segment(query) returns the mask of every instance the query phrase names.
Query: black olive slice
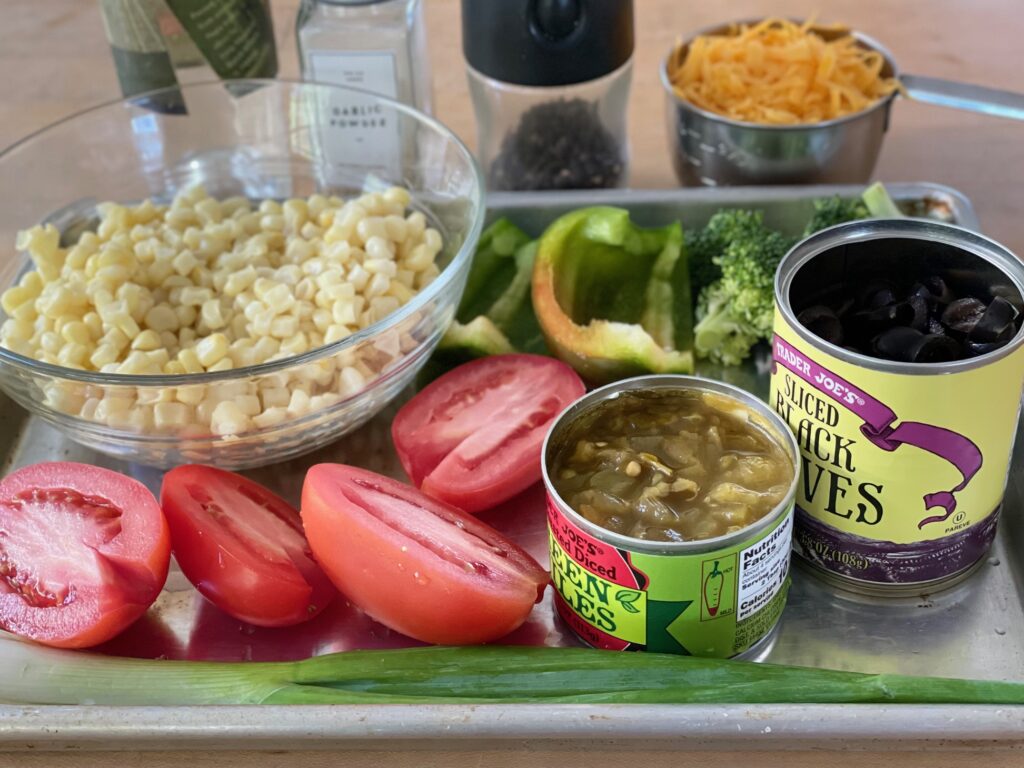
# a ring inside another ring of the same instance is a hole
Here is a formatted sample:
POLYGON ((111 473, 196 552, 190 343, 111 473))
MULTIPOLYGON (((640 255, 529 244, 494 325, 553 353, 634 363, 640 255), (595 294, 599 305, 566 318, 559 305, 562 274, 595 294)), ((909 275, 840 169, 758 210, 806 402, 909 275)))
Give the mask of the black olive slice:
POLYGON ((921 338, 911 357, 911 362, 920 363, 931 363, 952 361, 960 358, 962 352, 960 344, 954 339, 946 335, 930 334, 921 338))
POLYGON ((979 342, 968 339, 963 345, 967 356, 974 357, 989 353, 1006 345, 1007 341, 987 342, 979 342))
POLYGON ((798 321, 810 331, 827 342, 837 345, 841 345, 843 340, 843 331, 842 324, 831 308, 823 305, 814 305, 803 310, 798 316, 798 321))
POLYGON ((912 362, 918 347, 924 336, 921 332, 909 327, 898 326, 889 329, 879 334, 872 341, 872 350, 878 356, 884 359, 912 362))
POLYGON ((1016 288, 1009 285, 995 285, 990 288, 990 292, 993 297, 999 297, 1008 301, 1017 309, 1018 313, 1024 313, 1024 301, 1016 288))
POLYGON ((929 291, 933 300, 940 304, 947 304, 954 300, 954 295, 942 278, 936 275, 926 277, 921 284, 929 291))
POLYGON ((993 342, 999 340, 1008 329, 1013 328, 1018 313, 1015 307, 1004 298, 996 297, 992 301, 969 333, 971 340, 981 342, 993 342))
POLYGON ((897 297, 893 284, 887 280, 871 280, 862 287, 857 296, 857 305, 863 309, 873 309, 886 306, 897 302, 897 297))
POLYGON ((913 308, 904 302, 868 310, 863 310, 853 313, 845 325, 844 330, 854 343, 866 343, 882 332, 895 326, 908 326, 914 318, 915 313, 913 308))
POLYGON ((963 334, 970 334, 986 310, 986 305, 976 298, 968 297, 952 301, 945 309, 942 314, 941 320, 948 330, 963 334))
POLYGON ((928 301, 918 294, 912 294, 907 298, 906 303, 913 309, 914 314, 909 326, 922 332, 927 332, 929 323, 928 301))
POLYGON ((837 317, 842 318, 852 310, 855 304, 854 300, 851 298, 845 298, 835 310, 834 313, 837 317))

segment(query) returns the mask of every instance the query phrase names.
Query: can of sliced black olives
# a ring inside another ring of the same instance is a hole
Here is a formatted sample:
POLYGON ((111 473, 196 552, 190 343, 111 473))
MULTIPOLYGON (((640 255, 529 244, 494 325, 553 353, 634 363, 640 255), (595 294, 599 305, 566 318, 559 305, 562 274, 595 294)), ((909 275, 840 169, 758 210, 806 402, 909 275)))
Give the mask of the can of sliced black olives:
POLYGON ((612 650, 643 650, 713 657, 756 657, 769 647, 787 598, 799 451, 788 427, 763 401, 734 386, 690 376, 662 375, 630 379, 595 390, 565 409, 549 430, 543 449, 543 475, 547 491, 551 570, 558 613, 577 636, 589 646, 612 650))
POLYGON ((1018 422, 1024 376, 1024 334, 1020 333, 1024 294, 1024 266, 1007 248, 963 228, 920 219, 861 221, 834 227, 803 240, 780 262, 775 285, 776 308, 770 402, 795 434, 801 454, 801 479, 796 498, 795 551, 816 570, 838 586, 869 594, 901 595, 935 591, 965 578, 987 553, 994 538, 1018 422))

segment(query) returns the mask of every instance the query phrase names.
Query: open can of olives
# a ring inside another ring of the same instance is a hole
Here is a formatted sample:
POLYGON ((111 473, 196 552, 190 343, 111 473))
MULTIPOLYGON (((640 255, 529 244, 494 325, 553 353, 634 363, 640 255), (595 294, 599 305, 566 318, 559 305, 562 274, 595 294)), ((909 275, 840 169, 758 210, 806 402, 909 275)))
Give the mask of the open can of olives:
POLYGON ((785 423, 761 400, 734 386, 690 376, 656 375, 617 382, 589 393, 566 409, 550 428, 543 449, 543 474, 547 493, 551 569, 558 612, 583 643, 609 650, 645 650, 711 657, 754 657, 768 647, 782 612, 788 591, 794 503, 799 455, 795 440, 785 423))
POLYGON ((920 219, 861 221, 834 227, 803 240, 782 260, 777 273, 770 403, 792 428, 800 448, 802 481, 797 493, 794 550, 829 581, 857 592, 884 595, 919 594, 952 585, 982 561, 994 538, 1018 422, 1024 374, 1024 334, 1021 330, 1024 290, 1024 266, 1010 251, 993 241, 961 228, 920 219))

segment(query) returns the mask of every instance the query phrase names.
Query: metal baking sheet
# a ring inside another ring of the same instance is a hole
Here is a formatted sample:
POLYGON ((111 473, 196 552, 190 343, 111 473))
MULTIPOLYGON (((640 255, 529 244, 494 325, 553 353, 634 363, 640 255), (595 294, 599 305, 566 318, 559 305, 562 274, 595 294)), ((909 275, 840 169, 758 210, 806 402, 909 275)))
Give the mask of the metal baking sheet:
MULTIPOLYGON (((1005 747, 1024 743, 1024 708, 999 707, 830 705, 684 706, 584 706, 494 705, 489 706, 248 708, 151 707, 147 708, 26 706, 0 705, 0 749, 248 747, 378 749, 400 739, 405 748, 498 748, 531 740, 556 746, 599 742, 607 748, 787 747, 817 745, 840 737, 847 744, 944 747, 998 742, 1005 747)), ((976 575, 948 592, 898 600, 871 599, 840 593, 797 567, 779 633, 763 657, 770 661, 864 671, 1024 680, 1024 610, 1018 553, 1024 551, 1024 477, 1013 471, 995 550, 976 575)), ((283 660, 348 649, 401 647, 416 644, 367 618, 341 599, 310 623, 289 629, 254 628, 229 618, 200 597, 174 567, 166 588, 148 615, 100 650, 139 657, 232 660, 283 660)), ((770 224, 794 234, 803 226, 816 196, 857 193, 855 187, 789 187, 496 194, 488 199, 490 218, 505 215, 534 235, 562 213, 584 205, 627 206, 638 223, 654 226, 680 219, 685 226, 699 226, 719 207, 739 206, 763 209, 770 224)), ((160 471, 124 463, 77 446, 0 395, 0 456, 3 472, 41 460, 80 460, 123 471, 159 491, 160 471)), ((388 430, 397 403, 355 433, 312 455, 247 474, 297 502, 305 468, 320 461, 351 463, 401 477, 388 430)), ((539 485, 481 517, 514 538, 547 563, 543 493, 539 485)), ((979 227, 969 201, 955 190, 931 184, 894 184, 889 188, 900 203, 970 228, 979 227)), ((525 625, 506 638, 507 643, 562 645, 576 642, 554 614, 549 594, 525 625)), ((703 370, 766 395, 765 354, 756 364, 742 369, 703 370)), ((1019 441, 1013 467, 1021 467, 1024 441, 1019 441)))

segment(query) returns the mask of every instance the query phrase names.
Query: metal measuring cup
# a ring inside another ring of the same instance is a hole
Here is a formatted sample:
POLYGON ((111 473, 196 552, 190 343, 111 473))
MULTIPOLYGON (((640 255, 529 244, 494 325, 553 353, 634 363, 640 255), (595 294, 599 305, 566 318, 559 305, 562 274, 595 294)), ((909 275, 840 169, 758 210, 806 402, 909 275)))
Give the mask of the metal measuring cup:
MULTIPOLYGON (((661 66, 661 79, 666 92, 666 113, 670 145, 676 175, 684 185, 830 184, 867 182, 874 169, 897 93, 884 97, 866 109, 836 119, 803 125, 765 125, 740 121, 704 110, 677 96, 669 77, 670 63, 685 56, 692 38, 673 48, 661 66)), ((862 47, 879 52, 884 58, 881 76, 899 78, 905 96, 923 102, 1024 121, 1024 94, 933 78, 900 73, 891 52, 871 37, 854 31, 832 27, 818 27, 814 30, 828 41, 850 34, 862 47)), ((726 34, 744 22, 733 22, 702 30, 693 36, 726 34)))

